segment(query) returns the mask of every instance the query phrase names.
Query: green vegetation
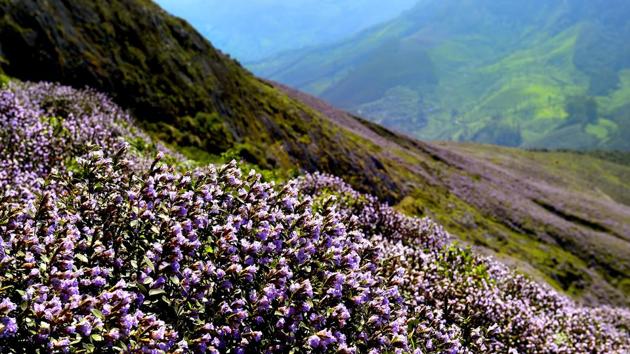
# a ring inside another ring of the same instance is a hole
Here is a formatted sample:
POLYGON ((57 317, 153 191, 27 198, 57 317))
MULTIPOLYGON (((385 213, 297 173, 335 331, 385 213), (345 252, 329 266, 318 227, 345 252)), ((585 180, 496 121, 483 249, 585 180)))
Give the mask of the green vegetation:
POLYGON ((8 75, 24 80, 54 81, 79 87, 86 85, 110 94, 119 105, 131 110, 148 133, 192 158, 208 162, 221 160, 221 156, 239 157, 266 170, 343 171, 343 176, 354 181, 387 200, 394 200, 398 193, 391 183, 374 191, 371 187, 388 178, 377 171, 376 164, 362 147, 350 139, 344 139, 338 128, 325 121, 321 115, 281 93, 269 84, 254 77, 237 63, 215 49, 186 23, 165 13, 151 1, 143 0, 106 2, 81 0, 68 4, 55 2, 39 3, 0 0, 0 35, 3 60, 0 66, 8 75), (98 22, 85 21, 86 18, 99 18, 98 22), (42 13, 38 18, 32 18, 31 13, 42 13))
POLYGON ((630 35, 627 19, 630 14, 630 6, 624 1, 587 1, 550 2, 543 0, 510 3, 483 0, 464 3, 452 0, 442 1, 429 0, 419 3, 415 9, 390 22, 364 32, 336 45, 289 53, 252 66, 255 72, 325 98, 343 108, 355 111, 391 128, 425 139, 440 140, 472 141, 522 147, 586 149, 630 149, 628 135, 630 91, 630 46, 626 40, 630 35))
POLYGON ((626 165, 630 166, 630 152, 614 151, 592 151, 587 153, 591 155, 601 159, 610 161, 619 164, 626 165))

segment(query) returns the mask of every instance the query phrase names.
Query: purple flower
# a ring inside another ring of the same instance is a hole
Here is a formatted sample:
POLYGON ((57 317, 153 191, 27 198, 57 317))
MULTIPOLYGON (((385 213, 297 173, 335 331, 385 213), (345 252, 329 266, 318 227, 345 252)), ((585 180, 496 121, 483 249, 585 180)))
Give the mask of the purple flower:
POLYGON ((0 323, 2 324, 2 328, 0 330, 0 338, 5 338, 10 337, 16 334, 18 329, 17 324, 15 318, 7 317, 2 317, 4 318, 0 319, 0 323))
POLYGON ((316 349, 314 348, 318 348, 320 345, 320 339, 317 335, 313 335, 308 338, 307 342, 310 347, 316 349))
POLYGON ((87 321, 83 321, 76 325, 76 331, 86 337, 90 335, 92 331, 92 325, 87 321))
POLYGON ((155 289, 155 288, 159 288, 163 286, 161 285, 164 285, 166 281, 166 279, 164 276, 160 276, 152 283, 151 287, 155 289))
POLYGON ((17 307, 14 303, 7 298, 4 298, 0 303, 0 312, 6 315, 15 310, 17 307))
POLYGON ((106 280, 102 277, 98 276, 100 277, 96 277, 92 282, 92 286, 93 285, 97 287, 101 287, 105 285, 106 284, 106 280))

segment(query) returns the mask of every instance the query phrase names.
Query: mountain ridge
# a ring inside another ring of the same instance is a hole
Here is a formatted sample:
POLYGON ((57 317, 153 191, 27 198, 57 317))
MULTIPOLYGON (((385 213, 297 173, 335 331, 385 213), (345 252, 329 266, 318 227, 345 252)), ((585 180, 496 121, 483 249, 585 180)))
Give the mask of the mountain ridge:
MULTIPOLYGON (((231 151, 246 157, 248 161, 267 169, 301 167, 309 171, 330 169, 320 151, 323 146, 340 146, 329 142, 334 133, 320 123, 320 118, 289 100, 242 69, 238 63, 216 50, 184 21, 170 16, 151 1, 114 2, 110 6, 92 1, 18 2, 2 0, 0 8, 5 14, 0 25, 4 45, 0 46, 0 55, 6 59, 2 66, 7 74, 25 80, 57 81, 80 87, 87 85, 112 95, 116 102, 133 112, 148 131, 168 143, 174 143, 192 154, 216 156, 231 151), (41 56, 29 56, 33 47, 52 48, 41 56), (311 140, 313 144, 301 144, 298 139, 311 140), (39 13, 39 17, 31 18, 28 13, 39 13), (107 43, 114 48, 103 47, 100 43, 107 43), (125 39, 135 37, 136 44, 125 39), (69 60, 74 55, 81 59, 69 60), (59 53, 55 48, 64 48, 59 53)), ((352 153, 337 152, 337 164, 357 178, 366 179, 368 185, 388 178, 379 171, 361 149, 340 147, 352 153), (367 161, 359 171, 352 158, 367 161), (372 169, 374 177, 368 177, 367 169, 372 169)), ((390 200, 396 199, 392 193, 383 188, 377 195, 390 200)))

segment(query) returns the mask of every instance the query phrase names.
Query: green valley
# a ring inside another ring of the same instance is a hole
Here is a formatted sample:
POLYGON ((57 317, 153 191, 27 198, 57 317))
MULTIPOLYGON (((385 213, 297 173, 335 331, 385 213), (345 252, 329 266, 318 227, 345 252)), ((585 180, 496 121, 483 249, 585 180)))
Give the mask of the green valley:
POLYGON ((625 39, 630 37, 630 27, 626 20, 630 13, 630 6, 622 1, 533 1, 525 3, 509 1, 429 1, 422 1, 411 11, 394 20, 366 31, 335 45, 295 52, 250 65, 256 73, 304 90, 386 126, 424 139, 470 141, 533 148, 606 149, 629 150, 628 135, 630 92, 630 46, 625 39))

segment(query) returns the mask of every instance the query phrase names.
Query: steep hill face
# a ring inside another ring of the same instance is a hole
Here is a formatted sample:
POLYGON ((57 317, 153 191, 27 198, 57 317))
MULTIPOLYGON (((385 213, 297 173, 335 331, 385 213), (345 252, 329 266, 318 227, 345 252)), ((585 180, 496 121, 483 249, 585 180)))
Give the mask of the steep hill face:
POLYGON ((342 107, 357 112, 391 128, 412 133, 420 138, 476 141, 514 146, 585 149, 594 148, 630 149, 627 144, 628 108, 630 100, 630 47, 627 43, 630 29, 626 20, 630 14, 630 6, 625 1, 484 1, 447 1, 425 0, 397 19, 369 30, 336 45, 296 52, 252 65, 256 73, 317 95, 342 107))
POLYGON ((513 263, 522 270, 588 302, 628 304, 630 291, 629 168, 595 158, 569 154, 530 153, 479 146, 426 144, 395 133, 332 107, 312 97, 276 84, 259 80, 215 49, 184 22, 170 16, 149 1, 22 1, 0 0, 0 52, 4 73, 23 80, 50 80, 78 86, 89 85, 112 95, 115 101, 131 111, 149 133, 194 159, 205 162, 237 157, 286 177, 294 169, 329 172, 341 177, 360 190, 373 193, 411 215, 431 215, 461 240, 513 263))
POLYGON ((116 102, 131 110, 151 133, 168 143, 177 145, 190 155, 210 160, 223 153, 240 155, 250 162, 267 169, 335 170, 365 186, 376 186, 376 195, 389 200, 396 200, 401 190, 381 168, 381 164, 350 139, 338 139, 338 129, 325 122, 317 115, 254 77, 216 49, 185 22, 169 15, 149 0, 111 1, 80 0, 76 1, 26 1, 0 0, 0 65, 8 75, 24 80, 60 82, 80 87, 87 85, 113 96, 116 102))

